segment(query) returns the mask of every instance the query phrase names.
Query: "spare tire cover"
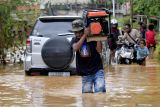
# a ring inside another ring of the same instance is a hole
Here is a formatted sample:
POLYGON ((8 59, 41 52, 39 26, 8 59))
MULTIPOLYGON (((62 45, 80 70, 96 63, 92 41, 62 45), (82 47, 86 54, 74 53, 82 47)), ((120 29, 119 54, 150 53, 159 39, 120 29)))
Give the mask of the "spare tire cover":
POLYGON ((49 39, 44 45, 42 49, 42 58, 43 60, 46 64, 47 65, 52 68, 56 70, 60 70, 66 68, 71 62, 73 58, 73 51, 69 42, 66 38, 58 37, 54 37, 56 38, 49 39))

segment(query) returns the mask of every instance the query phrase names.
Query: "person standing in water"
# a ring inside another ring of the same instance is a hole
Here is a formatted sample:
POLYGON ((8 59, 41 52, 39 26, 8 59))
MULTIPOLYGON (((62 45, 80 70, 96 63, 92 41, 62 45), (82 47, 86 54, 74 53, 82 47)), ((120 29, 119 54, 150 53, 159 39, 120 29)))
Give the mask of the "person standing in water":
POLYGON ((95 41, 87 42, 87 40, 86 39, 89 33, 89 30, 85 28, 82 20, 78 19, 72 22, 72 31, 74 32, 75 36, 76 37, 72 38, 71 45, 73 49, 76 53, 76 68, 78 73, 82 78, 82 93, 93 93, 106 92, 105 83, 105 75, 103 67, 102 60, 100 54, 102 51, 102 43, 99 41, 95 41))

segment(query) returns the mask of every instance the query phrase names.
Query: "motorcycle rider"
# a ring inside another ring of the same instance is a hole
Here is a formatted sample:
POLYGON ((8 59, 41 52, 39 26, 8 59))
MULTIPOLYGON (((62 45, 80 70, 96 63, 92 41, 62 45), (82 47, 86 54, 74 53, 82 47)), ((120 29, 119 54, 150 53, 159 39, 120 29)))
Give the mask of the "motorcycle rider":
POLYGON ((131 28, 131 25, 129 24, 125 24, 124 28, 125 32, 123 37, 122 35, 122 38, 127 40, 128 42, 132 44, 136 44, 140 39, 141 37, 140 32, 136 29, 131 28))
POLYGON ((109 62, 111 65, 111 62, 114 62, 114 58, 116 49, 117 47, 117 43, 116 42, 118 41, 118 37, 120 34, 120 32, 118 28, 118 21, 116 19, 112 19, 111 22, 111 34, 108 39, 108 44, 111 51, 110 54, 110 58, 109 62))
MULTIPOLYGON (((124 32, 125 31, 123 36, 121 36, 121 39, 126 40, 130 46, 131 44, 136 45, 138 43, 141 38, 140 32, 136 29, 133 29, 130 24, 125 24, 124 28, 124 32)), ((134 51, 133 55, 134 53, 134 57, 133 62, 136 62, 136 51, 134 51)))

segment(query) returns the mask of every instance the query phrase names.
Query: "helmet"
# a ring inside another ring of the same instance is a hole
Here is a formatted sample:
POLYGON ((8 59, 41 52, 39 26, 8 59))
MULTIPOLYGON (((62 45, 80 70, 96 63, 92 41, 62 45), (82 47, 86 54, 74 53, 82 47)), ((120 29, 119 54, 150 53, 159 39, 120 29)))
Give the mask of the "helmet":
POLYGON ((72 24, 72 30, 73 32, 78 31, 82 31, 80 30, 84 29, 84 25, 82 20, 78 19, 77 19, 73 21, 72 24))
POLYGON ((111 22, 111 24, 118 24, 118 21, 116 19, 112 19, 111 22))

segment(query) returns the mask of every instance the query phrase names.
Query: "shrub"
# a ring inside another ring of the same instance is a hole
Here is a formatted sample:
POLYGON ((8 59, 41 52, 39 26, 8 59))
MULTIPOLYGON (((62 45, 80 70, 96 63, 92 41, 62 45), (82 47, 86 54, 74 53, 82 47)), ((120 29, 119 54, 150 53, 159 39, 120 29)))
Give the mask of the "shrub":
POLYGON ((160 63, 160 33, 158 33, 157 36, 157 43, 155 53, 155 57, 160 63))

